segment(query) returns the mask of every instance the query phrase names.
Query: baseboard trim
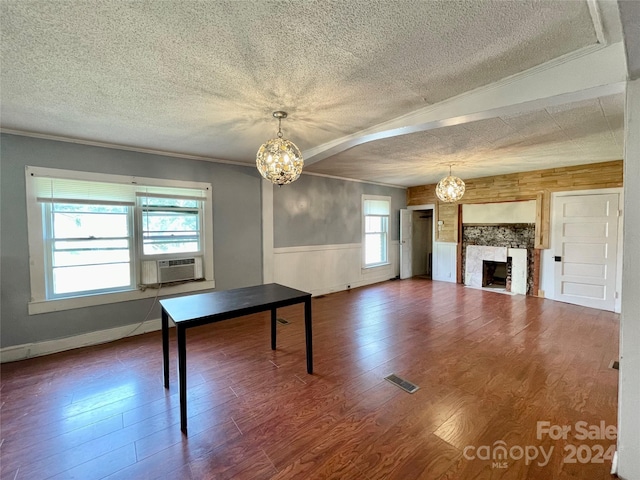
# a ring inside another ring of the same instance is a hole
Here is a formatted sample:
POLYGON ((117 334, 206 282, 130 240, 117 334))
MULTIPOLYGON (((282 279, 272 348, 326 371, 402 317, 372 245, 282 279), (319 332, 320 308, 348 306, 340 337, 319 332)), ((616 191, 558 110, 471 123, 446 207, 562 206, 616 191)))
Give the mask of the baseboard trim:
POLYGON ((58 339, 7 347, 0 349, 0 363, 12 362, 73 349, 114 341, 130 336, 137 335, 161 329, 161 319, 150 319, 140 324, 129 325, 58 339))
POLYGON ((388 281, 392 279, 389 275, 379 275, 379 276, 366 279, 367 280, 355 281, 348 284, 343 284, 337 285, 330 287, 317 289, 313 289, 309 290, 313 297, 317 296, 340 292, 374 284, 383 282, 388 281))

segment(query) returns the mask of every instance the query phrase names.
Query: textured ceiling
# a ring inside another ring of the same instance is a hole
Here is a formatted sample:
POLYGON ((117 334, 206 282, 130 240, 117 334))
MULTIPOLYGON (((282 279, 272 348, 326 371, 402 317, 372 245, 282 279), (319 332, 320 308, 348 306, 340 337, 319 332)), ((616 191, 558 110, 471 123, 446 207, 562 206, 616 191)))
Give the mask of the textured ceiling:
POLYGON ((447 172, 450 164, 454 174, 462 178, 474 178, 561 166, 586 164, 623 158, 624 94, 619 94, 586 101, 578 102, 512 116, 489 119, 371 142, 358 146, 308 167, 308 171, 351 178, 409 186, 437 183, 447 172))
MULTIPOLYGON (((0 6, 1 62, 0 125, 5 129, 226 160, 254 163, 257 147, 277 131, 271 112, 282 108, 290 113, 282 131, 304 151, 523 71, 598 42, 588 1, 421 0, 265 1, 66 1, 62 2, 3 0, 0 6)), ((442 174, 442 164, 460 164, 471 175, 537 168, 552 160, 550 151, 563 145, 577 164, 621 157, 620 129, 622 124, 619 98, 603 98, 594 102, 490 120, 384 140, 357 147, 309 166, 309 171, 402 185, 422 184, 442 174), (424 166, 438 165, 437 172, 424 166)), ((611 2, 603 2, 603 26, 610 41, 620 41, 619 25, 611 21, 611 2)))

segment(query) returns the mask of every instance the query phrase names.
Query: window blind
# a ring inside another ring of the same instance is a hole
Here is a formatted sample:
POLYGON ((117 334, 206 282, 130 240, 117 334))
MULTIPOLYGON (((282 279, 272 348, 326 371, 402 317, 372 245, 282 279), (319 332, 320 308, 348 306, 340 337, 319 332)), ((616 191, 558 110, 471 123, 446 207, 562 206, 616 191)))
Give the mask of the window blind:
POLYGON ((206 191, 202 189, 154 186, 121 183, 103 182, 60 178, 32 175, 33 189, 38 202, 45 203, 92 203, 130 205, 135 205, 137 195, 162 196, 174 198, 206 199, 206 191))
POLYGON ((390 202, 383 200, 370 200, 364 199, 364 216, 373 215, 390 215, 390 202))

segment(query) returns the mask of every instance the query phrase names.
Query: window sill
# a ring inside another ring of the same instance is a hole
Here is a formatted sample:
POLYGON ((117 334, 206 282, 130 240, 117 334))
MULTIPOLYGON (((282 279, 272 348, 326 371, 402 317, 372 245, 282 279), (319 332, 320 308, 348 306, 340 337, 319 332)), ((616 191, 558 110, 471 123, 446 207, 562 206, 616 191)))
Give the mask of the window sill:
MULTIPOLYGON (((28 302, 28 313, 31 315, 102 305, 156 297, 158 293, 158 289, 147 289, 146 291, 136 290, 105 294, 76 297, 52 300, 41 300, 28 302)), ((215 281, 211 280, 187 283, 180 285, 161 287, 159 297, 184 293, 198 292, 215 288, 215 281)))
POLYGON ((391 266, 391 263, 389 262, 385 263, 377 264, 374 265, 368 266, 363 266, 362 269, 363 272, 368 271, 369 271, 380 268, 385 268, 391 266))

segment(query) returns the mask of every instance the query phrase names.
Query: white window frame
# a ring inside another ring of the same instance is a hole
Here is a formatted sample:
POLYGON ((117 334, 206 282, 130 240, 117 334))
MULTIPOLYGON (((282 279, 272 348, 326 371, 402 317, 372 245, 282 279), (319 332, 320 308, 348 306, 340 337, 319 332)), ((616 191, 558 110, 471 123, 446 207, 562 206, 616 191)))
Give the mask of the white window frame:
MULTIPOLYGON (((185 258, 204 255, 204 241, 205 219, 203 218, 204 206, 199 207, 199 221, 201 226, 200 230, 199 245, 199 250, 194 252, 157 254, 144 254, 143 221, 143 208, 141 200, 146 195, 137 195, 136 202, 135 222, 137 245, 137 252, 140 260, 153 260, 171 257, 172 258, 185 258)), ((149 194, 148 197, 159 198, 182 198, 176 195, 149 194)))
MULTIPOLYGON (((61 293, 56 295, 53 291, 54 277, 53 257, 55 252, 54 247, 55 242, 46 232, 52 233, 54 229, 51 210, 53 205, 65 202, 48 202, 41 204, 44 230, 43 233, 43 245, 45 252, 45 291, 49 291, 48 295, 48 300, 76 297, 80 295, 95 295, 107 293, 113 293, 117 291, 127 291, 135 288, 136 272, 136 255, 134 225, 134 210, 132 205, 128 205, 127 220, 129 235, 126 237, 128 241, 130 254, 129 271, 130 285, 122 287, 88 291, 83 293, 74 292, 67 294, 61 293)), ((95 204, 95 202, 80 202, 73 202, 83 205, 95 204)))
MULTIPOLYGON (((201 221, 201 244, 204 281, 187 283, 173 286, 162 286, 160 296, 194 292, 215 288, 213 250, 212 188, 210 183, 173 180, 86 172, 27 166, 25 170, 28 238, 29 242, 29 254, 31 298, 27 308, 30 315, 49 312, 155 297, 159 292, 155 289, 138 289, 54 299, 47 299, 46 290, 46 278, 47 272, 44 243, 43 212, 42 204, 38 201, 32 177, 34 176, 135 185, 154 187, 200 189, 204 192, 201 221)), ((132 261, 139 277, 140 261, 137 245, 134 245, 132 261)), ((139 223, 136 218, 137 212, 134 208, 134 229, 140 229, 139 223)), ((136 232, 136 243, 141 233, 136 232)), ((183 256, 195 256, 191 253, 183 256)), ((173 258, 181 255, 172 255, 173 258)))
POLYGON ((380 267, 384 267, 390 265, 390 231, 391 196, 370 195, 364 194, 362 196, 361 212, 362 234, 362 269, 367 270, 380 267), (387 218, 386 239, 386 250, 385 254, 386 260, 382 262, 368 265, 366 262, 366 225, 365 204, 367 200, 382 201, 387 202, 389 207, 387 215, 381 215, 387 218))

